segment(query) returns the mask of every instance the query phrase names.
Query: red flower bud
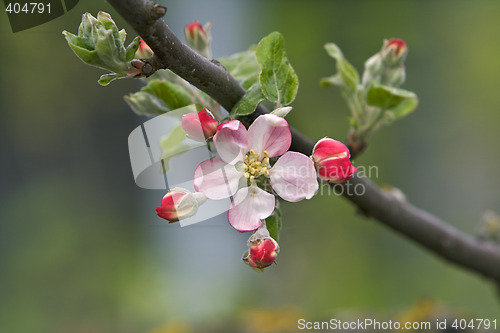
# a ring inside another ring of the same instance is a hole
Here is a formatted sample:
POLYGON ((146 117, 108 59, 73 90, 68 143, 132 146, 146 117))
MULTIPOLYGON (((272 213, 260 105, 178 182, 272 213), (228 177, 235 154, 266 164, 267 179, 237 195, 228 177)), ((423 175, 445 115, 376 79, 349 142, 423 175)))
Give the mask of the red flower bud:
POLYGON ((262 269, 271 265, 274 263, 278 255, 279 247, 277 243, 274 239, 270 238, 266 238, 257 241, 250 244, 249 253, 248 257, 246 258, 249 265, 255 268, 262 269))
POLYGON ((350 154, 349 150, 342 142, 326 137, 317 142, 313 149, 313 153, 312 158, 315 164, 319 178, 326 181, 336 183, 341 183, 349 180, 357 169, 356 167, 352 166, 350 159, 350 154))
POLYGON ((249 250, 243 259, 244 262, 257 269, 262 269, 272 265, 275 261, 279 252, 279 245, 270 235, 264 222, 263 224, 249 239, 247 243, 249 250))
POLYGON ((219 123, 208 109, 204 107, 204 109, 197 113, 189 113, 183 116, 182 121, 182 127, 189 137, 195 140, 200 141, 204 141, 209 139, 213 137, 217 130, 219 123))
POLYGON ((199 53, 203 56, 207 58, 211 58, 211 54, 210 43, 211 42, 210 29, 211 24, 207 23, 204 27, 198 22, 191 22, 185 26, 185 30, 184 31, 187 44, 193 49, 199 53))
POLYGON ((154 53, 151 49, 141 37, 139 47, 135 54, 137 58, 142 59, 146 59, 152 57, 154 53))
POLYGON ((388 63, 392 65, 398 65, 403 63, 409 50, 408 49, 406 43, 402 39, 395 38, 385 41, 382 50, 382 58, 388 63))
POLYGON ((185 32, 186 38, 188 38, 195 39, 200 33, 205 34, 205 32, 202 25, 198 22, 190 22, 192 23, 188 23, 185 28, 185 32))
POLYGON ((199 192, 193 193, 183 188, 174 188, 168 192, 163 198, 160 206, 156 208, 157 214, 171 223, 187 218, 196 214, 199 205, 206 201, 206 197, 199 192))

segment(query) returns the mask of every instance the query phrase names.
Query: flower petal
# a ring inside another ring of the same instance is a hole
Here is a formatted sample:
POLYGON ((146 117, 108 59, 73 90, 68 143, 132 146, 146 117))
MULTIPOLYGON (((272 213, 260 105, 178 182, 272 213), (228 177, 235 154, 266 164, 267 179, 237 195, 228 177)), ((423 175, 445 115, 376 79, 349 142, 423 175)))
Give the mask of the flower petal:
POLYGON ((244 156, 248 152, 247 139, 247 130, 241 122, 237 120, 233 120, 222 124, 218 126, 217 132, 214 137, 214 143, 221 158, 228 164, 235 164, 239 161, 242 161, 244 156))
POLYGON ((312 156, 313 160, 317 162, 322 160, 326 158, 335 157, 350 157, 350 151, 342 142, 326 137, 317 142, 314 147, 312 156))
POLYGON ((236 169, 234 166, 226 163, 221 159, 217 158, 214 158, 207 160, 200 163, 195 170, 194 177, 194 186, 197 192, 201 192, 211 199, 217 200, 227 198, 233 195, 238 190, 239 180, 244 174, 236 169))
POLYGON ((261 189, 254 185, 250 185, 252 186, 241 188, 234 197, 229 209, 229 222, 234 228, 241 232, 245 232, 254 230, 260 227, 263 219, 264 219, 271 215, 275 207, 275 196, 261 189))
POLYGON ((300 153, 294 152, 288 152, 281 156, 270 170, 270 182, 272 187, 282 199, 292 202, 296 202, 304 199, 308 199, 312 198, 318 189, 317 175, 314 164, 310 158, 300 153))
POLYGON ((291 135, 290 128, 287 122, 284 118, 270 114, 266 114, 258 117, 250 126, 248 130, 248 147, 252 149, 258 154, 262 154, 263 150, 268 152, 270 157, 278 156, 284 154, 289 149, 291 142, 291 135))
POLYGON ((351 162, 348 157, 333 157, 322 160, 317 166, 318 176, 323 180, 335 183, 342 183, 350 179, 355 172, 358 171, 356 167, 352 166, 351 162))

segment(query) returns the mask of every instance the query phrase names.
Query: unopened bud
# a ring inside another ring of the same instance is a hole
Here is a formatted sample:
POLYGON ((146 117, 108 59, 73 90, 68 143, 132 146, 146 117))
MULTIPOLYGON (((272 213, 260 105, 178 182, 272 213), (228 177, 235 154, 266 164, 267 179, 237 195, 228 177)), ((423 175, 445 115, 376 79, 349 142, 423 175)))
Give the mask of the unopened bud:
POLYGON ((144 59, 151 58, 154 54, 155 53, 151 49, 141 37, 140 42, 138 49, 135 54, 135 57, 139 59, 144 59))
POLYGON ((385 40, 381 51, 382 59, 390 66, 397 66, 404 63, 406 57, 408 52, 408 49, 406 44, 402 39, 394 38, 389 40, 385 40))
POLYGON ((244 262, 257 269, 262 269, 272 265, 275 261, 279 252, 279 245, 270 235, 264 222, 261 227, 250 237, 247 243, 249 250, 245 257, 243 259, 244 262))
POLYGON ((406 74, 404 62, 408 53, 408 49, 406 43, 401 39, 384 40, 383 45, 380 51, 368 59, 365 63, 365 71, 364 71, 362 83, 365 88, 369 88, 372 83, 376 83, 393 87, 399 87, 404 83, 406 74))
POLYGON ((192 22, 187 24, 184 31, 187 44, 192 48, 203 56, 207 58, 211 58, 211 51, 210 46, 211 38, 209 30, 210 30, 211 22, 207 23, 204 27, 198 22, 192 22))
POLYGON ((198 210, 199 205, 203 204, 206 200, 206 196, 199 192, 192 193, 186 189, 182 188, 174 188, 169 190, 163 198, 160 206, 156 208, 158 216, 162 217, 172 223, 195 215, 198 210))
POLYGON ((189 113, 183 116, 182 121, 182 127, 189 137, 195 140, 200 141, 205 141, 210 139, 216 134, 219 123, 208 109, 209 108, 205 108, 197 113, 189 113))
POLYGON ((352 166, 350 159, 350 154, 349 150, 342 142, 326 137, 317 142, 313 149, 312 159, 314 162, 317 172, 319 178, 326 181, 336 183, 342 183, 350 179, 357 169, 356 167, 352 166))

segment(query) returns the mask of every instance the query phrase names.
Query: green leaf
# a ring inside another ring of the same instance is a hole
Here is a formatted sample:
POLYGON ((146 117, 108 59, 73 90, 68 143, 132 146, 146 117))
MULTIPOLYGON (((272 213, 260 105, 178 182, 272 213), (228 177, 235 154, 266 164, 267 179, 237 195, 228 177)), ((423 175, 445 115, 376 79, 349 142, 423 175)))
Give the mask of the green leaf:
POLYGON ((142 91, 137 92, 123 97, 127 103, 136 114, 146 116, 154 116, 162 114, 171 111, 165 104, 162 100, 150 93, 142 91))
POLYGON ((242 116, 250 114, 254 112, 256 108, 259 103, 266 99, 261 89, 259 82, 257 80, 250 88, 242 98, 237 103, 233 108, 231 112, 234 115, 242 116))
POLYGON ((127 46, 126 51, 126 61, 130 61, 135 58, 134 57, 136 52, 139 47, 140 43, 140 37, 138 36, 127 46))
POLYGON ((282 224, 282 215, 280 207, 278 201, 274 211, 273 212, 269 217, 265 219, 267 228, 271 237, 278 242, 279 242, 279 236, 282 224))
POLYGON ((375 84, 372 84, 369 89, 366 98, 367 103, 370 105, 379 107, 384 110, 384 118, 386 122, 391 122, 408 114, 416 108, 418 104, 418 97, 412 92, 402 89, 375 84))
POLYGON ((359 75, 356 69, 346 60, 341 51, 339 47, 333 43, 329 43, 324 46, 329 56, 330 56, 336 60, 336 65, 338 73, 331 77, 321 80, 322 85, 327 85, 332 84, 338 86, 344 87, 351 92, 355 92, 359 83, 359 75))
POLYGON ((255 53, 255 46, 247 51, 242 52, 218 59, 218 60, 235 79, 241 84, 243 88, 247 90, 259 79, 260 71, 261 71, 260 66, 257 61, 255 53))
POLYGON ((297 93, 299 81, 297 75, 287 59, 284 44, 284 38, 279 32, 274 32, 263 38, 259 43, 256 49, 256 58, 261 67, 260 81, 262 93, 270 101, 280 106, 285 106, 289 104, 294 100, 297 93))
POLYGON ((89 65, 108 70, 112 73, 103 75, 98 82, 102 85, 107 85, 112 80, 117 78, 126 77, 128 72, 132 69, 130 63, 139 45, 139 38, 134 39, 126 48, 124 44, 126 37, 126 33, 124 29, 119 31, 115 23, 112 19, 110 15, 104 12, 99 12, 96 18, 87 13, 82 16, 82 21, 79 27, 77 36, 66 31, 62 32, 71 48, 80 59, 89 65))
POLYGON ((164 161, 165 173, 170 169, 170 160, 175 156, 181 154, 194 148, 199 147, 206 143, 197 142, 188 138, 185 132, 182 128, 181 123, 171 130, 168 134, 161 138, 159 144, 162 151, 161 159, 165 160, 164 161))
POLYGON ((190 94, 186 92, 185 88, 171 82, 162 80, 155 79, 148 82, 147 86, 143 87, 141 91, 149 93, 158 98, 162 101, 169 110, 174 110, 194 103, 194 102, 190 94))
POLYGON ((115 73, 110 73, 112 74, 107 74, 101 75, 100 79, 98 81, 99 84, 103 86, 107 86, 110 82, 116 79, 124 77, 123 76, 123 75, 115 73))

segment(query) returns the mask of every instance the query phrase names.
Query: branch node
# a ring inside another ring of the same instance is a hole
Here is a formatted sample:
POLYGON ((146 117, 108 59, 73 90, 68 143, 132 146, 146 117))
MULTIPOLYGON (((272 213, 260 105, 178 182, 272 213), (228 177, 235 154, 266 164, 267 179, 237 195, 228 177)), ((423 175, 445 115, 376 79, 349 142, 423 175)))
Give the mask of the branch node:
POLYGON ((148 24, 152 24, 153 23, 165 15, 167 11, 166 7, 159 4, 152 2, 154 1, 149 1, 148 4, 148 11, 150 14, 150 19, 148 20, 148 24))

